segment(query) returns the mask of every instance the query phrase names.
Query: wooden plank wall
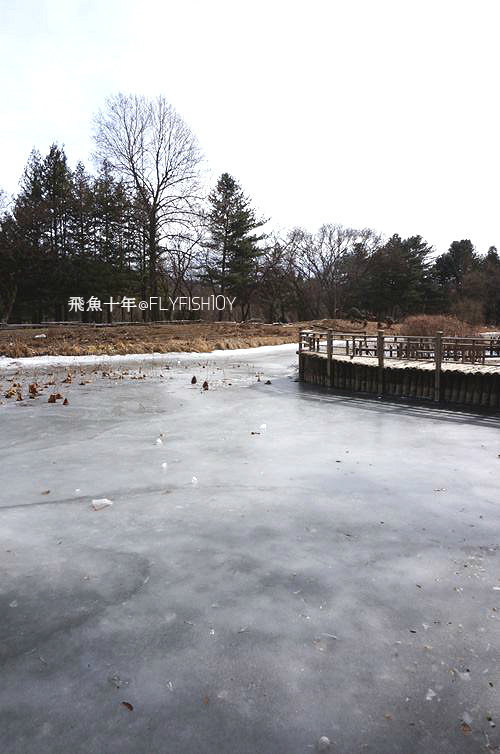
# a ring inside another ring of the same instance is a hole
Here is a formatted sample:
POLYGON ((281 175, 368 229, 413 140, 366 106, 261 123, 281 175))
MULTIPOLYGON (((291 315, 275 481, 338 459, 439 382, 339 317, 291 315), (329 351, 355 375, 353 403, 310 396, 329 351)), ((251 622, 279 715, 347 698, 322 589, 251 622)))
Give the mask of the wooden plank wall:
MULTIPOLYGON (((331 360, 331 366, 328 370, 328 359, 312 351, 300 351, 299 356, 299 378, 306 383, 332 387, 337 389, 370 394, 414 398, 433 401, 435 396, 435 370, 412 368, 395 368, 385 365, 383 369, 382 392, 380 388, 380 373, 378 367, 351 362, 331 360)), ((440 377, 440 402, 474 406, 494 410, 500 409, 500 373, 467 373, 456 370, 442 370, 440 377)))

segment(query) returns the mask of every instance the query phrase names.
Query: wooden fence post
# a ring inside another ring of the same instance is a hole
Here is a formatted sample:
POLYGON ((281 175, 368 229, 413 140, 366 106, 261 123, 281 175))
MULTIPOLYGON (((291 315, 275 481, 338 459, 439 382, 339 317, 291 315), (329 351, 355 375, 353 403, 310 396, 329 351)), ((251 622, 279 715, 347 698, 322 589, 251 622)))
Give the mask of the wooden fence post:
POLYGON ((380 329, 377 332, 377 345, 378 367, 378 394, 383 396, 384 389, 383 385, 384 381, 384 331, 380 329))
POLYGON ((303 381, 304 377, 304 365, 303 344, 303 340, 304 334, 302 330, 299 333, 299 346, 298 350, 299 362, 299 381, 303 381))
POLYGON ((332 382, 332 339, 333 341, 332 335, 332 331, 330 328, 327 332, 327 378, 328 386, 331 386, 332 382))
POLYGON ((435 403, 440 401, 440 390, 441 374, 442 352, 442 340, 443 332, 441 331, 436 332, 434 348, 435 362, 435 378, 434 399, 435 403))

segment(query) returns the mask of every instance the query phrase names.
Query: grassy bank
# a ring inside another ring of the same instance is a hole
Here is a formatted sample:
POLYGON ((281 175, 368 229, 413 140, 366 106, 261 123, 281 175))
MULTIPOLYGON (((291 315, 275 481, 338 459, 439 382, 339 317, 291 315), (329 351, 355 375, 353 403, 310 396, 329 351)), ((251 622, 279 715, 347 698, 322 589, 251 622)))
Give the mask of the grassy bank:
POLYGON ((289 326, 258 324, 216 323, 195 323, 191 324, 155 324, 109 327, 99 327, 84 325, 76 327, 58 326, 49 326, 45 328, 25 328, 0 330, 0 355, 13 358, 48 355, 107 355, 140 353, 199 352, 280 344, 298 341, 298 326, 289 326))

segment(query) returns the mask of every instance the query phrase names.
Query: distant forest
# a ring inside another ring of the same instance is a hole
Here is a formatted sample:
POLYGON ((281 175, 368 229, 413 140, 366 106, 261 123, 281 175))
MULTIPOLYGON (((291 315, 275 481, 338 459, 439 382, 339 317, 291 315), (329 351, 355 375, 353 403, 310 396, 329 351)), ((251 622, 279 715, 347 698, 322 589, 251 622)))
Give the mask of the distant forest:
POLYGON ((258 217, 243 189, 232 175, 222 174, 211 191, 206 189, 204 160, 193 132, 162 96, 154 99, 119 94, 110 98, 95 119, 95 173, 89 173, 81 161, 71 170, 63 147, 53 143, 46 157, 32 150, 15 197, 2 196, 0 220, 0 322, 32 322, 69 320, 100 321, 131 319, 200 318, 200 312, 146 310, 117 308, 71 313, 67 305, 71 296, 106 301, 126 296, 136 299, 190 297, 220 294, 237 298, 233 312, 202 312, 203 318, 263 319, 270 322, 342 317, 397 320, 409 314, 450 313, 473 324, 500 322, 500 258, 494 245, 480 256, 469 239, 454 241, 440 257, 421 236, 384 238, 372 229, 355 229, 328 222, 314 232, 297 227, 281 235, 266 233, 267 218, 258 217))

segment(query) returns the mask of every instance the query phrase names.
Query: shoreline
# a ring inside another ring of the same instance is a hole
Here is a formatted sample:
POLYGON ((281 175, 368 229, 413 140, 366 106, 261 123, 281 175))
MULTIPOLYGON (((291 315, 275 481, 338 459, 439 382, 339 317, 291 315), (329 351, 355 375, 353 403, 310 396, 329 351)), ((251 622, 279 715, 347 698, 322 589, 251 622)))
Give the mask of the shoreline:
POLYGON ((70 356, 64 355, 45 355, 13 358, 0 355, 0 371, 26 367, 54 367, 85 366, 105 363, 111 365, 130 362, 136 362, 161 363, 172 359, 195 360, 202 358, 217 357, 236 354, 245 356, 289 350, 293 352, 299 347, 297 342, 240 348, 215 349, 211 351, 181 351, 121 354, 79 355, 70 356))

